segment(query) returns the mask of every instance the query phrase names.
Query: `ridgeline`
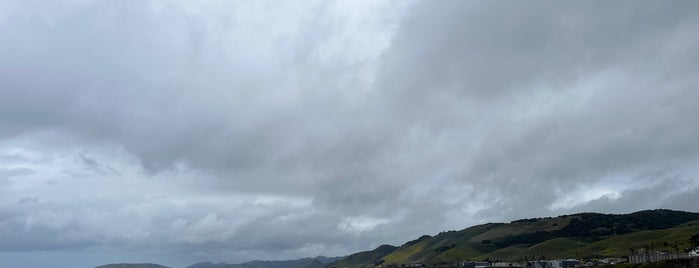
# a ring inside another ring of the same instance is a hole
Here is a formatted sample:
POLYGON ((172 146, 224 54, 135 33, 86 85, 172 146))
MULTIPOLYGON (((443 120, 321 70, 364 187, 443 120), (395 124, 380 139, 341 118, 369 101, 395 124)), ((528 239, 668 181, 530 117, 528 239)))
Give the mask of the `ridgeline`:
POLYGON ((332 264, 332 267, 352 267, 418 263, 427 265, 450 264, 463 260, 518 261, 541 259, 588 258, 621 257, 631 254, 634 249, 651 248, 672 251, 682 251, 693 246, 689 240, 692 235, 699 233, 699 213, 667 210, 647 210, 623 215, 614 214, 584 213, 554 217, 525 219, 513 221, 509 223, 489 223, 475 226, 458 231, 447 231, 434 236, 423 236, 415 240, 408 242, 397 248, 385 245, 373 250, 353 254, 344 259, 332 264))
MULTIPOLYGON (((658 209, 625 214, 583 213, 553 217, 524 219, 505 223, 490 223, 474 226, 458 231, 446 231, 433 236, 425 235, 397 247, 389 245, 382 245, 373 250, 355 253, 345 257, 328 258, 323 256, 284 261, 254 261, 238 264, 215 263, 205 262, 192 265, 187 268, 332 268, 388 266, 395 266, 409 264, 431 266, 448 266, 460 261, 468 260, 483 261, 503 261, 516 262, 545 259, 582 259, 624 257, 640 250, 647 251, 681 252, 699 246, 699 228, 699 213, 658 209)), ((167 268, 156 264, 110 264, 96 268, 167 268)))

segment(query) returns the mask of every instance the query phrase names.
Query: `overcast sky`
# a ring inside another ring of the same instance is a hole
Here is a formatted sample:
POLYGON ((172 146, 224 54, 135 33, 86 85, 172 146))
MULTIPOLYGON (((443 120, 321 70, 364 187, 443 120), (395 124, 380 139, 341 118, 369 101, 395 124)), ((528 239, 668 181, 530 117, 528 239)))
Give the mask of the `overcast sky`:
POLYGON ((90 267, 113 262, 153 262, 180 267, 202 261, 237 263, 254 259, 286 259, 320 255, 337 256, 370 249, 384 243, 398 245, 424 234, 461 229, 475 224, 589 211, 621 214, 656 207, 699 212, 699 1, 249 1, 0 1, 0 261, 27 267, 90 267))

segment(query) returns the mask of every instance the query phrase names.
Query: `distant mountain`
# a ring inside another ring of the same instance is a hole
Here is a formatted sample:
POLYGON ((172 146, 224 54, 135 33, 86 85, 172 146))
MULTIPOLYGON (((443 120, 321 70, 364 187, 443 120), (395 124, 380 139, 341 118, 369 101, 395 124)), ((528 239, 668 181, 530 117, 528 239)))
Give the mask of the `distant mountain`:
POLYGON ((122 263, 118 264, 112 264, 102 265, 95 268, 170 268, 168 267, 156 264, 148 263, 131 264, 125 263, 122 263))
POLYGON ((420 263, 428 264, 449 263, 464 260, 494 260, 513 261, 546 257, 564 258, 601 257, 615 257, 629 254, 632 248, 660 248, 664 247, 668 250, 679 250, 689 247, 689 238, 694 234, 699 233, 699 213, 667 210, 648 210, 624 215, 613 214, 584 213, 554 217, 526 219, 513 221, 509 223, 491 223, 475 226, 458 231, 442 232, 435 236, 424 235, 397 248, 386 245, 370 251, 356 253, 331 265, 335 267, 347 267, 374 266, 378 264, 397 264, 420 263))
POLYGON ((345 258, 346 257, 328 257, 320 255, 313 258, 314 259, 322 263, 326 263, 327 264, 332 263, 345 258))
POLYGON ((221 268, 226 267, 230 264, 221 263, 217 264, 210 262, 200 262, 202 263, 197 263, 189 266, 186 268, 221 268))
POLYGON ((238 264, 234 264, 220 263, 216 264, 209 262, 197 263, 186 268, 322 268, 326 267, 331 263, 335 262, 341 259, 343 257, 332 257, 318 256, 314 258, 306 258, 295 260, 273 261, 261 261, 257 260, 238 264))

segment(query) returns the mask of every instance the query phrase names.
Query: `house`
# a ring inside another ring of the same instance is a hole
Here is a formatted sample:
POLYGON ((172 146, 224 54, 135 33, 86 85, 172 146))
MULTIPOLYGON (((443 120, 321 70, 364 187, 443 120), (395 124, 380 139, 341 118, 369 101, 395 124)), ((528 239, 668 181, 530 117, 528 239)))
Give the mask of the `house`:
POLYGON ((688 252, 689 259, 690 258, 695 257, 699 257, 699 247, 697 247, 692 250, 688 252))
POLYGON ((580 262, 581 261, 572 259, 567 259, 569 260, 549 260, 533 261, 529 261, 527 265, 527 267, 538 268, 558 268, 573 267, 577 267, 581 266, 580 262))
POLYGON ((620 263, 627 262, 629 261, 625 258, 607 258, 599 260, 600 263, 605 264, 615 264, 620 263))
POLYGON ((458 263, 459 268, 460 267, 473 268, 487 267, 491 266, 489 262, 477 261, 462 261, 458 263))
POLYGON ((491 267, 522 267, 522 265, 518 263, 508 262, 496 262, 491 264, 491 267))

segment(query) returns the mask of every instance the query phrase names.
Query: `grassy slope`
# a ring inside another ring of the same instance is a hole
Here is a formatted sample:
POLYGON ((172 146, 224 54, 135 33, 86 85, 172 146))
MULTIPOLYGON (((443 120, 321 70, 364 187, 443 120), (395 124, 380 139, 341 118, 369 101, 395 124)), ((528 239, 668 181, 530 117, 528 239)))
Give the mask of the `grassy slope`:
POLYGON ((689 237, 694 234, 699 233, 699 221, 694 221, 689 223, 683 224, 674 228, 660 230, 642 231, 613 237, 592 243, 580 250, 581 256, 593 256, 597 255, 606 256, 614 256, 629 255, 629 247, 637 248, 649 246, 653 243, 655 250, 662 250, 664 241, 673 246, 677 242, 679 250, 689 247, 689 237))
POLYGON ((516 221, 508 224, 494 223, 475 226, 459 231, 444 232, 434 237, 426 237, 407 243, 383 258, 387 264, 396 263, 427 263, 452 262, 466 259, 479 260, 487 258, 493 260, 516 260, 542 256, 554 258, 597 256, 620 256, 628 254, 630 247, 638 248, 653 243, 660 246, 655 249, 660 249, 664 242, 671 244, 678 242, 681 250, 688 246, 687 238, 694 233, 699 233, 698 226, 699 222, 693 225, 670 229, 646 231, 650 229, 668 228, 685 220, 697 219, 699 214, 664 210, 652 210, 623 215, 588 213, 553 218, 535 219, 516 221), (611 224, 627 226, 626 230, 619 233, 632 232, 618 235, 611 224))
POLYGON ((623 235, 614 236, 598 241, 589 244, 577 241, 570 238, 559 238, 548 240, 530 247, 523 248, 509 247, 476 257, 476 259, 508 260, 512 261, 526 258, 539 257, 543 255, 548 258, 571 258, 594 257, 616 257, 628 255, 631 247, 636 248, 647 247, 653 243, 656 250, 664 250, 662 245, 666 242, 671 245, 671 249, 676 242, 680 250, 690 246, 688 241, 690 236, 699 232, 699 221, 694 221, 669 229, 641 231, 623 235))
POLYGON ((688 239, 692 234, 699 233, 699 220, 670 229, 666 229, 681 223, 699 219, 699 213, 663 210, 651 210, 622 215, 586 213, 550 218, 521 220, 508 223, 491 223, 475 226, 459 231, 443 232, 433 237, 427 236, 408 242, 389 254, 385 252, 379 254, 369 251, 351 255, 354 259, 345 266, 370 265, 376 260, 383 259, 385 264, 424 263, 430 264, 444 262, 453 262, 466 259, 475 260, 489 259, 494 260, 517 260, 544 256, 550 258, 580 258, 590 256, 618 256, 627 255, 630 247, 639 248, 653 243, 659 251, 665 241, 673 246, 676 242, 681 250, 688 247, 688 239))
POLYGON ((382 245, 371 251, 366 251, 353 254, 343 259, 336 262, 331 265, 333 267, 351 267, 372 264, 381 259, 385 256, 395 251, 396 247, 388 245, 382 245))
POLYGON ((534 233, 542 231, 555 231, 561 229, 570 223, 571 217, 562 218, 559 217, 555 218, 551 218, 539 220, 535 222, 517 222, 500 226, 502 228, 494 228, 486 232, 472 238, 471 237, 471 242, 476 243, 480 243, 484 240, 495 240, 502 237, 534 233))
POLYGON ((554 238, 529 247, 523 246, 511 246, 478 257, 475 259, 507 260, 511 261, 528 258, 529 259, 535 259, 540 257, 553 258, 562 258, 575 257, 574 251, 583 247, 587 244, 568 238, 554 238))
POLYGON ((550 218, 529 222, 517 222, 508 224, 496 223, 492 223, 475 226, 459 231, 444 232, 434 237, 428 239, 424 239, 417 243, 404 245, 394 252, 383 258, 388 263, 400 263, 423 262, 431 263, 442 262, 451 262, 465 259, 478 257, 499 249, 497 246, 490 244, 483 244, 483 240, 489 240, 496 241, 500 238, 546 231, 554 231, 559 230, 569 223, 571 218, 550 218))
POLYGON ((413 256, 425 251, 426 248, 428 248, 428 244, 424 241, 419 242, 419 243, 405 247, 400 248, 394 252, 383 258, 387 263, 408 263, 412 262, 413 256))

